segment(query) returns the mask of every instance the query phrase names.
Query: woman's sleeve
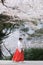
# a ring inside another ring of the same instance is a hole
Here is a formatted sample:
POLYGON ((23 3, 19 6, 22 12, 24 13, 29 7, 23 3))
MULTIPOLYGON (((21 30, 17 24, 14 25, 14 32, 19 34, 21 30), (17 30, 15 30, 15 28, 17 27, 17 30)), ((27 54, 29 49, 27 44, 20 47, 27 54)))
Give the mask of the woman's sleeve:
POLYGON ((22 43, 18 42, 18 50, 21 52, 23 48, 23 47, 22 43))
POLYGON ((26 44, 24 40, 23 49, 23 50, 26 49, 26 44))

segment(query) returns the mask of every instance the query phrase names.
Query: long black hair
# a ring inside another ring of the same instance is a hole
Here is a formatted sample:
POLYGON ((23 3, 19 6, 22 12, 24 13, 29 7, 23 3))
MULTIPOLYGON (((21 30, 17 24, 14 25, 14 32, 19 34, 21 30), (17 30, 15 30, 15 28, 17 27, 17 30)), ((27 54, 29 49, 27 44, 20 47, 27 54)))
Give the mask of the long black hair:
POLYGON ((19 38, 19 40, 24 40, 21 38, 19 38))

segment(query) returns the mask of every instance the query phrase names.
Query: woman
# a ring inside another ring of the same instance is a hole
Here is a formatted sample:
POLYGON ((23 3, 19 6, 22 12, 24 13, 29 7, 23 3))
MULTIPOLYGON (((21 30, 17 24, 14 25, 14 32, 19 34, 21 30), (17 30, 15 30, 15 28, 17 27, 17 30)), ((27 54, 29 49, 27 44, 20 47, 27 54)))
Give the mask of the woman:
POLYGON ((22 45, 23 40, 24 39, 20 38, 19 37, 18 46, 15 53, 14 54, 12 60, 15 61, 19 62, 20 61, 24 61, 24 54, 23 43, 22 45))

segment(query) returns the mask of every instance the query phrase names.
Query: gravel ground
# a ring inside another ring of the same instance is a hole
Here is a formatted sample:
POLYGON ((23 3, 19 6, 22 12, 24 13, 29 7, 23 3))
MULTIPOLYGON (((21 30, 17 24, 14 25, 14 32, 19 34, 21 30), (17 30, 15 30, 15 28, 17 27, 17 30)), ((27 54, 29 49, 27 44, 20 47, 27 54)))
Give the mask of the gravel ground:
POLYGON ((27 64, 32 65, 43 65, 43 61, 30 61, 18 62, 8 61, 4 60, 6 61, 0 61, 0 65, 27 65, 25 64, 29 65, 27 64))

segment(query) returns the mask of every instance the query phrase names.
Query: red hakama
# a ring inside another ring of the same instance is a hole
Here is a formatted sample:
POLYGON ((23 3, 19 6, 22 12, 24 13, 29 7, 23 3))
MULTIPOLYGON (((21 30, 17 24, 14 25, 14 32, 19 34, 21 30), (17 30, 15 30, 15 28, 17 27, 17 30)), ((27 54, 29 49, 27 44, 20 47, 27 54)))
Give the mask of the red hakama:
POLYGON ((17 48, 16 51, 13 56, 12 60, 15 61, 19 62, 20 61, 24 61, 24 52, 22 51, 20 52, 17 48))

